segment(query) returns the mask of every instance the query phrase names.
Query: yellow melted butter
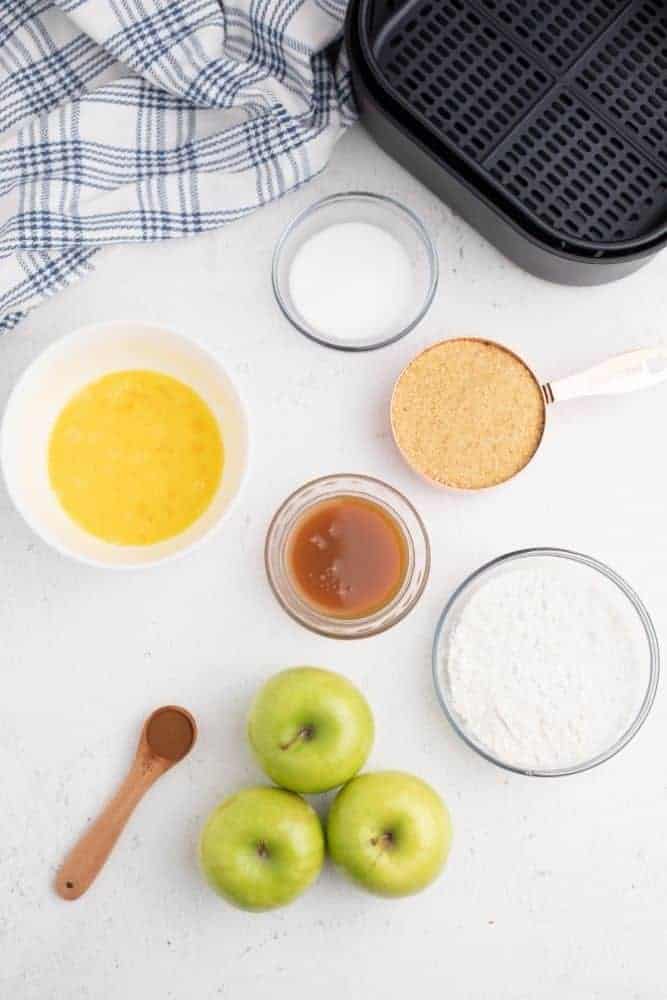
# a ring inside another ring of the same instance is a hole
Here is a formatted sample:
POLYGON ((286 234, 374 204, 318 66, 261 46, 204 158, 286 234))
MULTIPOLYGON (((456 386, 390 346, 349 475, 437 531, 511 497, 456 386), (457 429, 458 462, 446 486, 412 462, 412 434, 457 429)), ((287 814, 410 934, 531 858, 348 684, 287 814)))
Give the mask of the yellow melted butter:
POLYGON ((82 528, 105 541, 122 545, 148 545, 173 537, 188 528, 207 509, 220 483, 224 458, 223 445, 218 423, 208 406, 194 390, 176 378, 144 369, 113 372, 89 384, 69 401, 60 414, 51 433, 48 452, 50 482, 64 510, 82 528))

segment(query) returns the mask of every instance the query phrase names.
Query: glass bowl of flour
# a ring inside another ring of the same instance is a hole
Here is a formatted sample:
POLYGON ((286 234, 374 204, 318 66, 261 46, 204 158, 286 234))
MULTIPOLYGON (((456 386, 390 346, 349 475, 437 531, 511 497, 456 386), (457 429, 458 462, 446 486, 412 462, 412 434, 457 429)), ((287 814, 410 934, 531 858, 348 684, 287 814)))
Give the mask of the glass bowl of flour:
POLYGON ((649 614, 637 594, 609 567, 586 555, 565 550, 543 548, 509 553, 483 566, 465 580, 448 601, 437 626, 433 649, 433 671, 436 690, 445 714, 464 741, 486 759, 510 771, 535 776, 561 776, 588 770, 613 756, 633 738, 648 715, 656 693, 660 660, 657 636, 649 614))
POLYGON ((425 315, 434 297, 438 279, 438 257, 430 236, 420 219, 410 210, 393 199, 368 192, 345 192, 326 197, 308 208, 293 220, 279 239, 273 256, 272 279, 275 296, 281 310, 294 327, 311 339, 327 346, 346 351, 367 351, 388 345, 406 335, 425 315))

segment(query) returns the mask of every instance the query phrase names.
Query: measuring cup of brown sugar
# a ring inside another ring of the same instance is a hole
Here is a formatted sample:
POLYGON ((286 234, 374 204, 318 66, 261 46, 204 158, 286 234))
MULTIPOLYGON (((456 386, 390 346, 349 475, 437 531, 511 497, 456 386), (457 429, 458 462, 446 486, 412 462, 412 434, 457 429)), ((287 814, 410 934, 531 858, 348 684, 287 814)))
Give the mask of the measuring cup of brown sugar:
POLYGON ((430 566, 430 546, 423 522, 411 503, 399 492, 382 481, 362 475, 341 474, 324 477, 305 484, 288 497, 273 517, 267 534, 265 556, 268 579, 277 599, 288 614, 310 630, 335 638, 362 638, 382 632, 403 619, 416 604, 426 585, 430 566))
POLYGON ((530 462, 542 442, 549 405, 577 397, 621 393, 652 386, 667 379, 667 346, 639 349, 611 358, 583 372, 542 384, 528 365, 508 348, 487 339, 459 338, 439 342, 423 351, 406 366, 395 384, 391 402, 391 425, 394 439, 405 460, 431 483, 457 490, 474 491, 492 487, 512 479, 530 462))

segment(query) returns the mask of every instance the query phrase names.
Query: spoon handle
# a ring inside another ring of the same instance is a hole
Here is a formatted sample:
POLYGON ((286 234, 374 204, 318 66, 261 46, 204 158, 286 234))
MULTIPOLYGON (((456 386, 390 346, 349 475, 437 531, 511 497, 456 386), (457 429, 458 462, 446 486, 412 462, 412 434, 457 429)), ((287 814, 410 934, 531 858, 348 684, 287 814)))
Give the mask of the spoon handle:
POLYGON ((117 792, 98 817, 85 832, 67 856, 57 875, 55 885, 56 892, 65 900, 78 899, 90 886, 99 873, 138 802, 153 783, 169 767, 169 762, 152 755, 138 757, 117 792))
POLYGON ((585 396, 623 393, 653 386, 667 379, 667 345, 657 347, 638 349, 613 357, 582 372, 557 380, 545 384, 542 389, 546 402, 550 403, 585 396))

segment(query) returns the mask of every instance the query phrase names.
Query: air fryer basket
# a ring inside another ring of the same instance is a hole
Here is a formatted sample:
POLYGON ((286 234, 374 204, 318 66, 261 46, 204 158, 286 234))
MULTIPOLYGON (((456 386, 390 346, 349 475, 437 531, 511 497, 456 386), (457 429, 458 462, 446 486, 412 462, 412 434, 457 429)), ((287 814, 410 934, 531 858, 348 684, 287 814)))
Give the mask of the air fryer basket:
MULTIPOLYGON (((605 263, 626 261, 628 272, 667 242, 667 4, 640 0, 532 0, 528 4, 512 0, 357 0, 355 32, 347 34, 354 76, 363 72, 380 114, 399 119, 402 133, 412 133, 418 146, 428 145, 447 171, 459 167, 464 180, 534 238, 555 251, 605 263)), ((606 268, 605 273, 556 277, 581 284, 619 276, 618 268, 606 268)))

